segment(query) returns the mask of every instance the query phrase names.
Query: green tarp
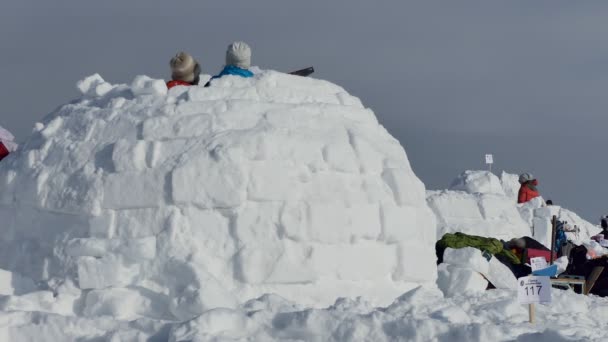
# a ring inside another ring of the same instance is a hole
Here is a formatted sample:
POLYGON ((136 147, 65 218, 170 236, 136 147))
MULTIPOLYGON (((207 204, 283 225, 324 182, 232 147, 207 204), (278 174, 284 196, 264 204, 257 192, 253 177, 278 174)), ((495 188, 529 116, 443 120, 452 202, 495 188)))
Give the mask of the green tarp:
POLYGON ((453 234, 449 233, 445 234, 436 244, 437 255, 439 259, 439 263, 442 262, 443 256, 443 251, 447 248, 452 248, 457 249, 467 247, 472 247, 493 255, 500 255, 505 257, 513 264, 521 264, 520 259, 512 252, 503 248, 503 244, 500 240, 496 239, 464 234, 459 232, 453 234))

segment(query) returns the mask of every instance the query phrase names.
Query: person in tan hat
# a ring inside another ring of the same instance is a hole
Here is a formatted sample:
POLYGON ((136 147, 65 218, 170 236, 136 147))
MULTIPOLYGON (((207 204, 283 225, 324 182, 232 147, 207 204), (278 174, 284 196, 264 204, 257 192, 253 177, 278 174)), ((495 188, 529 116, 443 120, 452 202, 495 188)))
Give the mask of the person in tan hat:
POLYGON ((200 78, 201 69, 199 63, 189 54, 185 52, 180 52, 170 60, 170 65, 172 74, 171 76, 172 80, 167 82, 167 88, 169 89, 175 86, 185 86, 198 85, 200 78))

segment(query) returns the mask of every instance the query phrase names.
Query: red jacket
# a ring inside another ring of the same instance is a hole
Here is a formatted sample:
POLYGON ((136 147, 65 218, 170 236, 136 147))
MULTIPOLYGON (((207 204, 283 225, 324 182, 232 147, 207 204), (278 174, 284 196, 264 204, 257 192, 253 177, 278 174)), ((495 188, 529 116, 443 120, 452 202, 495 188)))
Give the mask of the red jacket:
POLYGON ((173 81, 168 81, 166 84, 168 89, 171 89, 172 87, 179 86, 192 86, 192 84, 184 81, 178 80, 171 80, 173 81))
MULTIPOLYGON (((535 198, 540 196, 539 192, 531 189, 526 182, 525 184, 522 184, 519 190, 518 197, 518 203, 524 203, 529 201, 535 198)), ((538 185, 538 181, 533 179, 532 183, 534 186, 538 185)))
POLYGON ((1 142, 0 143, 0 159, 1 161, 4 157, 8 156, 9 152, 6 146, 1 142))

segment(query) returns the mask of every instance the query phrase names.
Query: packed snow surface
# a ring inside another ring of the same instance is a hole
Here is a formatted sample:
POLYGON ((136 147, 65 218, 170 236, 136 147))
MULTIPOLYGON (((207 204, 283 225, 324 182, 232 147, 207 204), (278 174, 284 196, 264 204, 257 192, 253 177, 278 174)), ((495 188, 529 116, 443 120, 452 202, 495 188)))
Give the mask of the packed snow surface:
MULTIPOLYGON (((176 87, 167 92, 164 82, 139 75, 130 85, 113 85, 94 74, 76 84, 83 96, 51 113, 15 153, 0 164, 0 341, 207 341, 212 340, 405 341, 598 341, 607 339, 606 329, 599 329, 608 317, 607 300, 556 291, 552 305, 538 307, 538 325, 528 325, 526 308, 516 303, 512 277, 496 259, 485 260, 476 249, 448 250, 437 272, 434 243, 444 232, 458 231, 505 238, 528 235, 536 221, 548 217, 539 204, 514 205, 517 187, 507 173, 500 179, 488 173, 470 171, 457 178, 451 190, 425 192, 424 184, 414 175, 402 146, 378 123, 374 114, 343 89, 329 82, 256 69, 255 78, 222 77, 210 87, 176 87), (484 291, 489 279, 499 290, 484 291)), ((583 221, 571 212, 551 208, 579 223, 583 221)), ((588 234, 596 227, 580 223, 588 234)))

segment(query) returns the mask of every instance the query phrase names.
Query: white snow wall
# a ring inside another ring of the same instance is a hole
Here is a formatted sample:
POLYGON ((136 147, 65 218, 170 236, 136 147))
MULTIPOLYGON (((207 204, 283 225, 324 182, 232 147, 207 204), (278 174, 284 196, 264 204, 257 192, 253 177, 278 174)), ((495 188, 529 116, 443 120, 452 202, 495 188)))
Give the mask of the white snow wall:
POLYGON ((498 238, 506 240, 524 236, 531 236, 550 248, 551 221, 553 215, 573 226, 575 225, 581 229, 578 234, 567 233, 568 238, 575 243, 579 244, 600 232, 599 228, 584 220, 573 212, 556 205, 544 207, 544 201, 541 196, 523 204, 517 204, 517 196, 519 188, 518 175, 502 172, 500 179, 490 171, 476 171, 468 170, 459 175, 452 183, 450 190, 434 191, 427 191, 427 203, 436 216, 438 239, 446 233, 462 232, 468 234, 498 238))
POLYGON ((325 81, 265 71, 248 80, 230 76, 216 81, 212 87, 177 87, 167 91, 162 81, 140 76, 130 85, 111 85, 95 74, 77 84, 84 96, 57 109, 38 125, 19 151, 0 162, 0 267, 51 284, 71 277, 84 290, 95 290, 97 301, 110 296, 112 288, 128 288, 167 303, 174 318, 189 319, 212 307, 228 307, 270 291, 306 305, 327 305, 339 296, 363 296, 384 305, 415 284, 432 283, 436 278, 434 247, 436 236, 434 216, 426 204, 424 184, 414 175, 402 146, 377 122, 376 116, 342 88, 325 81))

